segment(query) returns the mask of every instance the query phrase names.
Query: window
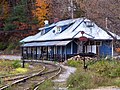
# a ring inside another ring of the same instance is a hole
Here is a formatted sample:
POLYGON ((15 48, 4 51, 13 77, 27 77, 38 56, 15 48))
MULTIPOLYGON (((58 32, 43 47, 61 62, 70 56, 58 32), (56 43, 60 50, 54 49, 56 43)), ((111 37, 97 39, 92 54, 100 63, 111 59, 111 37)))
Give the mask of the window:
POLYGON ((85 23, 87 27, 93 27, 94 25, 94 23, 90 21, 84 21, 84 23, 85 23))
POLYGON ((53 33, 57 34, 61 33, 62 29, 60 26, 56 26, 56 27, 53 31, 53 33))

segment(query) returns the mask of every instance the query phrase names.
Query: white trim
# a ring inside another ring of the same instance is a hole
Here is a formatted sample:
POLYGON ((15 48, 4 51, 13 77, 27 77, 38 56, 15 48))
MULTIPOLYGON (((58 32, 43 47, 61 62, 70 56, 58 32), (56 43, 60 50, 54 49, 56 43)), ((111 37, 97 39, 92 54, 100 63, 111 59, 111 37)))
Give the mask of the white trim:
POLYGON ((73 52, 73 42, 71 42, 71 55, 73 52))

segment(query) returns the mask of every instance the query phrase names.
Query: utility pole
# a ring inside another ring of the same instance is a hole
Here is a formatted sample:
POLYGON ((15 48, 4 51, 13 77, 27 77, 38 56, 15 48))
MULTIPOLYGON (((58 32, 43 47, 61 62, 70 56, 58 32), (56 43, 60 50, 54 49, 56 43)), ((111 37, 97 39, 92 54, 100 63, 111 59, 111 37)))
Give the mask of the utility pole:
POLYGON ((108 31, 108 18, 106 16, 106 28, 108 31))
POLYGON ((73 20, 74 16, 74 11, 73 0, 71 0, 71 17, 73 20))

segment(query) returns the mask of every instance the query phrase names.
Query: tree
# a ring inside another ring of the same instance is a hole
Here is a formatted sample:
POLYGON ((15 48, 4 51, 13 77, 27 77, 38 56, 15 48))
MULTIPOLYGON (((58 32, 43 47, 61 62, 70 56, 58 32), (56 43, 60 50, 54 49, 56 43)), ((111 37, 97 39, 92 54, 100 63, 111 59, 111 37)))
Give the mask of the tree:
POLYGON ((84 9, 85 14, 85 18, 86 17, 94 21, 99 27, 103 28, 103 30, 104 30, 110 35, 111 35, 115 42, 114 43, 113 41, 114 45, 115 48, 120 46, 120 42, 119 44, 116 40, 116 37, 115 37, 108 32, 110 31, 119 35, 120 35, 120 29, 119 31, 120 25, 120 1, 118 0, 77 0, 77 3, 81 4, 80 5, 80 7, 83 11, 84 9))
POLYGON ((3 16, 4 18, 8 17, 9 11, 9 6, 7 1, 5 1, 3 5, 3 16))
POLYGON ((39 25, 42 26, 44 25, 44 22, 47 18, 48 20, 48 17, 49 5, 46 0, 36 0, 36 4, 35 5, 36 9, 32 11, 34 12, 32 13, 36 16, 34 17, 37 17, 39 21, 39 25))
POLYGON ((107 22, 107 28, 111 31, 115 33, 120 34, 119 27, 120 29, 120 22, 119 24, 120 20, 120 1, 118 0, 77 0, 77 1, 80 5, 80 7, 83 11, 84 9, 85 14, 85 18, 86 17, 92 20, 98 24, 98 26, 99 26, 106 30, 106 18, 108 19, 107 22))
POLYGON ((4 19, 8 17, 9 15, 9 5, 7 1, 5 0, 4 0, 0 2, 0 30, 3 30, 4 24, 4 19))

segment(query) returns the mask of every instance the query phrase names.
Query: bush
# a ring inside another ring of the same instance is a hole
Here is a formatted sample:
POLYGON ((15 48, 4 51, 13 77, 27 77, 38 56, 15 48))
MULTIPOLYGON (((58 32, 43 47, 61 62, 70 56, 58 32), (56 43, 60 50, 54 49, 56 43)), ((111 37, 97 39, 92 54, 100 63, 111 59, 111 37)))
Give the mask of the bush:
POLYGON ((90 66, 90 69, 95 72, 102 76, 104 76, 111 77, 111 78, 120 76, 120 62, 115 61, 111 60, 112 61, 108 60, 103 60, 99 61, 94 64, 90 66))
POLYGON ((17 68, 21 67, 21 62, 19 60, 15 60, 12 64, 13 67, 16 68, 17 68))
POLYGON ((7 46, 7 50, 11 50, 15 49, 16 45, 14 43, 10 43, 8 47, 7 46))
POLYGON ((17 26, 13 24, 8 23, 6 24, 5 25, 4 30, 7 31, 14 30, 18 27, 17 26))
MULTIPOLYGON (((87 70, 83 70, 82 66, 80 64, 78 68, 77 66, 77 71, 73 74, 71 75, 67 81, 67 85, 69 89, 70 90, 82 90, 86 89, 95 88, 101 86, 119 86, 120 88, 120 63, 119 61, 111 60, 102 60, 98 61, 93 64, 89 65, 89 68, 87 70)), ((71 62, 72 62, 72 65, 76 65, 77 64, 73 64, 74 61, 71 61, 69 63, 71 66, 71 62)))
POLYGON ((69 60, 67 63, 67 65, 74 67, 77 67, 81 65, 82 63, 82 61, 69 60))
POLYGON ((81 69, 79 69, 75 74, 71 75, 67 81, 68 88, 71 90, 82 90, 90 88, 92 88, 96 87, 92 81, 92 76, 88 73, 84 71, 81 69))
POLYGON ((114 85, 120 87, 120 78, 119 78, 113 82, 114 85))
POLYGON ((0 50, 3 50, 7 48, 7 44, 0 42, 0 50))
POLYGON ((116 65, 117 66, 113 69, 111 69, 111 73, 108 75, 113 78, 120 77, 120 66, 116 65))

